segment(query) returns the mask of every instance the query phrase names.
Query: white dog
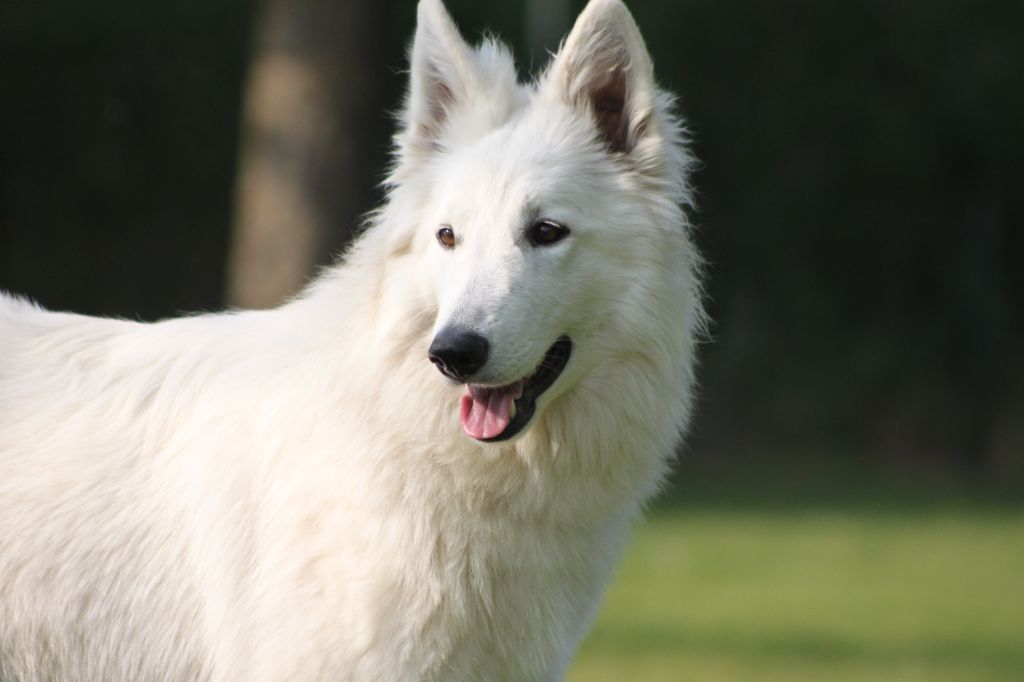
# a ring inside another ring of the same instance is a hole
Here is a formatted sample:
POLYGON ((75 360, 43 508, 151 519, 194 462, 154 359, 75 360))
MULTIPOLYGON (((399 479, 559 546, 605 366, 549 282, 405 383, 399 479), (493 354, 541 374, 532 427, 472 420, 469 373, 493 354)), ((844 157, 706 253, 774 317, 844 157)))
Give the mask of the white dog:
POLYGON ((0 679, 10 680, 368 680, 559 680, 596 611, 631 524, 660 482, 687 420, 701 316, 697 263, 686 220, 688 157, 669 97, 656 88, 643 40, 621 0, 592 0, 550 66, 536 83, 517 84, 510 54, 496 42, 468 47, 438 0, 421 0, 412 56, 411 83, 387 201, 346 256, 293 301, 275 310, 202 315, 147 324, 47 312, 15 298, 0 296, 0 679))

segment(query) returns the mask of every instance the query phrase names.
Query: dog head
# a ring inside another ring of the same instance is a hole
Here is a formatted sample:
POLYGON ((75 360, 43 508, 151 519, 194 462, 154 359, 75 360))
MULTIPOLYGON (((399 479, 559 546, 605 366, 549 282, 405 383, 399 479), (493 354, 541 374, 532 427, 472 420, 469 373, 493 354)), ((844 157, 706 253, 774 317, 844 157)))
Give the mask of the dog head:
POLYGON ((550 404, 601 363, 613 362, 617 354, 643 353, 659 342, 658 320, 639 321, 640 311, 664 302, 653 301, 684 266, 677 262, 686 246, 685 219, 687 157, 668 97, 656 89, 650 59, 633 19, 619 0, 591 0, 546 72, 535 83, 518 84, 512 59, 505 48, 491 40, 474 49, 464 42, 439 0, 421 0, 411 58, 411 79, 391 183, 392 201, 408 205, 407 247, 420 259, 421 287, 436 309, 428 357, 448 380, 466 385, 458 409, 464 433, 480 441, 505 441, 523 432, 550 404))

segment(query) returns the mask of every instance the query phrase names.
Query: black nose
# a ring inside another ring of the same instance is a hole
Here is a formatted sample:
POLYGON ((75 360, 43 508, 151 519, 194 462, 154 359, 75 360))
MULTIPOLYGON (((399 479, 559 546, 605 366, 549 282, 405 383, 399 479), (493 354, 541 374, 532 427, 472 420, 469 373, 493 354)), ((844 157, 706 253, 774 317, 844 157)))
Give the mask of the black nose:
POLYGON ((457 381, 464 381, 473 375, 487 362, 489 343, 486 338, 472 331, 455 327, 445 327, 435 336, 428 350, 428 357, 443 374, 457 381))

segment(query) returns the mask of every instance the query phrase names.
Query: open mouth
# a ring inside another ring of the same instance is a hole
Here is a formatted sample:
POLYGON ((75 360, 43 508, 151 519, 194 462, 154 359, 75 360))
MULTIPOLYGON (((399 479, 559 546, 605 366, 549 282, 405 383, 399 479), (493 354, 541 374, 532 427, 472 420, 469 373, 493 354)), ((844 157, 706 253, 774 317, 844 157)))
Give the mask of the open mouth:
POLYGON ((483 442, 500 442, 514 437, 528 424, 535 412, 537 398, 553 385, 567 364, 572 351, 572 343, 568 336, 562 336, 550 347, 534 372, 530 375, 511 384, 500 387, 490 387, 468 384, 466 394, 462 396, 460 403, 460 419, 464 432, 471 437, 483 442))

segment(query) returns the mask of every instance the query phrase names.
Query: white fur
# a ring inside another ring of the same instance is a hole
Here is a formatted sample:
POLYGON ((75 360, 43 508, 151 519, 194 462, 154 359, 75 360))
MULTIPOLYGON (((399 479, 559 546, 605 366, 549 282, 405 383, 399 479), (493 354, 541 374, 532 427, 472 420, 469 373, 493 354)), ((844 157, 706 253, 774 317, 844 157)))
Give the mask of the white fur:
POLYGON ((398 136, 388 201, 339 265, 322 274, 299 298, 275 310, 202 315, 146 324, 49 312, 0 294, 0 680, 557 680, 598 609, 600 595, 642 504, 656 489, 688 418, 696 337, 701 323, 697 264, 681 205, 688 201, 686 155, 668 98, 654 87, 649 59, 632 19, 619 0, 592 0, 549 70, 535 84, 517 85, 509 53, 493 42, 472 49, 463 42, 438 0, 421 0, 403 133, 398 136), (573 358, 556 384, 542 396, 534 422, 512 442, 483 445, 462 434, 457 414, 462 388, 443 378, 425 357, 434 331, 450 320, 472 325, 491 339, 492 357, 483 371, 487 381, 506 384, 530 372, 560 333, 573 337, 573 358), (628 76, 629 150, 612 153, 601 144, 587 102, 588 81, 617 68, 628 76), (534 215, 557 219, 572 229, 568 239, 542 249, 524 242, 523 232, 534 215), (443 250, 434 238, 441 223, 452 224, 460 244, 443 250))

